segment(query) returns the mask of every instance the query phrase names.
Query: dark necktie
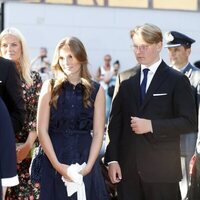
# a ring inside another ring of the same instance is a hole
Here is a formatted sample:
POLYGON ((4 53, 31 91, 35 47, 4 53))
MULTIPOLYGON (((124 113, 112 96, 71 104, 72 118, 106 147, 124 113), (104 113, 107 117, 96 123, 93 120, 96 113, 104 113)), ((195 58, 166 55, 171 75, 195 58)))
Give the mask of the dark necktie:
POLYGON ((144 76, 142 82, 140 86, 140 102, 142 105, 145 95, 146 91, 147 77, 149 71, 150 70, 146 68, 142 70, 144 71, 143 72, 144 76))

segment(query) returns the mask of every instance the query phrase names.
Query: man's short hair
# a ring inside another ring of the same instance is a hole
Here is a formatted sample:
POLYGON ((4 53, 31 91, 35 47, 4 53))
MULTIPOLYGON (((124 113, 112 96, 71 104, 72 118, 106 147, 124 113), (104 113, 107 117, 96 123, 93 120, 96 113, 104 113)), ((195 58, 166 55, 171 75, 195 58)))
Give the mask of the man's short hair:
POLYGON ((144 23, 146 24, 139 26, 137 26, 132 30, 130 32, 131 39, 135 34, 141 34, 144 41, 150 44, 162 42, 163 40, 163 38, 162 33, 160 28, 155 25, 147 23, 144 23))

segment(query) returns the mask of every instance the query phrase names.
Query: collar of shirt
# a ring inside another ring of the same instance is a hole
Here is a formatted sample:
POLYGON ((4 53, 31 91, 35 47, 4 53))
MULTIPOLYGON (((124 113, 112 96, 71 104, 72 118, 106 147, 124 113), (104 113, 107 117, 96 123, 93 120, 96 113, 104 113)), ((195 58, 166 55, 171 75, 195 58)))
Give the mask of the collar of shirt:
MULTIPOLYGON (((144 70, 142 69, 148 68, 150 71, 151 72, 155 74, 156 71, 160 64, 161 64, 162 60, 161 57, 157 62, 148 67, 144 65, 141 65, 141 72, 144 70)), ((140 73, 142 74, 144 73, 140 73)))
POLYGON ((185 68, 188 66, 189 62, 187 64, 180 69, 175 66, 172 66, 174 70, 175 68, 176 70, 182 72, 180 73, 184 73, 185 68))
POLYGON ((146 65, 141 65, 141 70, 140 83, 140 85, 142 81, 144 76, 143 73, 143 69, 148 68, 150 71, 148 73, 147 79, 146 92, 147 90, 148 89, 150 84, 152 80, 154 75, 155 75, 156 71, 161 63, 162 61, 161 57, 157 62, 152 65, 148 67, 144 66, 146 65))

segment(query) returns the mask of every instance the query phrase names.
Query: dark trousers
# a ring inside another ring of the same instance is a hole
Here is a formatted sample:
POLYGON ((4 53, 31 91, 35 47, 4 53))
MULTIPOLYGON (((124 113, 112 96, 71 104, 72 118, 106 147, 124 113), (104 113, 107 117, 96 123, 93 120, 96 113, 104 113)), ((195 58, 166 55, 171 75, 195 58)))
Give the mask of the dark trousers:
POLYGON ((119 200, 181 200, 181 196, 179 187, 179 183, 149 183, 145 182, 141 179, 139 175, 133 177, 136 177, 132 179, 123 177, 122 181, 121 182, 118 186, 118 192, 119 200))

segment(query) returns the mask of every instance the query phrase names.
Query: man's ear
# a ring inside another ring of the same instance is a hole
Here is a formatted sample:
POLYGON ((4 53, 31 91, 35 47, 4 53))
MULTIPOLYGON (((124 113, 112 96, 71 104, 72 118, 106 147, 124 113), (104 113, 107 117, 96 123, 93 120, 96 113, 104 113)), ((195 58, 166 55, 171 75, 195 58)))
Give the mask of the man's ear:
POLYGON ((191 52, 191 48, 187 48, 186 50, 188 58, 191 52))
POLYGON ((162 50, 163 44, 164 43, 161 42, 157 43, 156 47, 157 45, 157 51, 160 52, 162 50))

